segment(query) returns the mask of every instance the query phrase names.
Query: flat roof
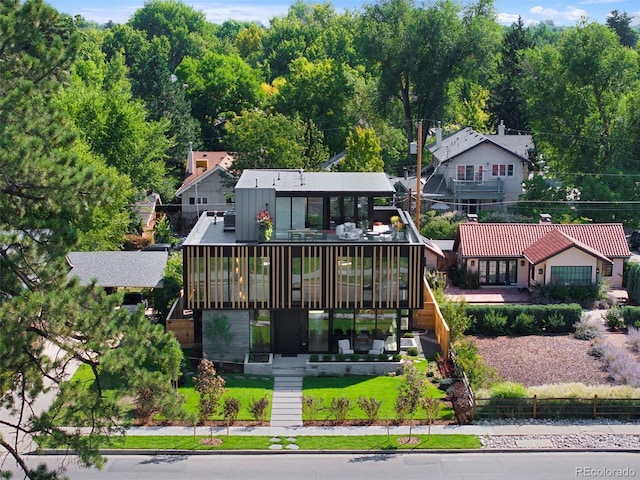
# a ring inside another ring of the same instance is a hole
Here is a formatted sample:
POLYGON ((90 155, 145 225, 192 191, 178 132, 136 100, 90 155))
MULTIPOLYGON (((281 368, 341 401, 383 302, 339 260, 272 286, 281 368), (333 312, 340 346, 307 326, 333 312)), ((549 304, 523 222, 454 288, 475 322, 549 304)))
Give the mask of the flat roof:
POLYGON ((380 196, 391 195, 396 191, 385 173, 381 172, 309 172, 298 170, 287 170, 266 169, 262 170, 244 170, 241 177, 236 185, 235 189, 266 188, 273 188, 276 192, 291 193, 301 192, 318 194, 327 193, 338 193, 353 192, 354 194, 365 193, 380 196))
POLYGON ((99 287, 136 288, 161 288, 168 258, 168 252, 164 251, 102 251, 100 252, 72 252, 67 255, 68 262, 71 268, 68 278, 78 277, 81 285, 89 285, 94 279, 99 287))
POLYGON ((236 244, 236 236, 235 231, 224 231, 224 222, 223 217, 217 217, 203 213, 198 220, 185 240, 183 245, 217 244, 236 244))

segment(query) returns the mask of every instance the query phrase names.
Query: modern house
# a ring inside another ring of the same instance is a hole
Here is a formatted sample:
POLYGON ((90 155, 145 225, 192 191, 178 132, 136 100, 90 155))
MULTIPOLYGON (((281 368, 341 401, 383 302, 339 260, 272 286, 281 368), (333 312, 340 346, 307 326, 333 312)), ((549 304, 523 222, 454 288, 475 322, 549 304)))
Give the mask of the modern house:
POLYGON ((621 288, 624 262, 631 256, 622 224, 552 224, 549 215, 542 215, 539 224, 478 223, 474 215, 470 215, 471 221, 459 224, 453 249, 457 254, 459 268, 472 272, 477 272, 480 285, 516 285, 521 288, 556 283, 579 285, 589 285, 601 280, 606 281, 613 288, 621 288))
POLYGON ((203 213, 183 245, 185 308, 193 310, 196 325, 202 324, 204 353, 212 354, 212 344, 206 333, 216 319, 226 318, 233 338, 225 350, 226 359, 240 359, 249 352, 268 352, 285 354, 338 352, 338 341, 347 340, 351 350, 367 354, 376 340, 382 341, 386 353, 399 351, 401 331, 411 328, 413 310, 424 308, 424 289, 425 245, 410 217, 392 204, 394 190, 385 173, 306 172, 302 170, 245 170, 235 188, 236 209, 235 231, 225 231, 223 222, 215 222, 211 212, 203 213), (259 230, 258 216, 272 228, 259 230))
POLYGON ((190 143, 187 158, 184 182, 176 192, 176 197, 181 197, 182 211, 182 216, 186 223, 194 223, 203 211, 216 211, 223 212, 227 210, 233 210, 233 190, 232 186, 235 180, 229 171, 233 161, 233 157, 226 152, 215 152, 193 151, 190 143))
POLYGON ((442 137, 442 130, 439 126, 435 132, 436 142, 429 147, 433 160, 432 164, 423 175, 427 180, 422 194, 425 201, 448 205, 451 209, 474 214, 483 209, 503 209, 518 200, 523 191, 522 183, 528 179, 533 166, 529 157, 534 148, 532 135, 505 135, 505 127, 501 122, 496 135, 487 135, 479 133, 468 127, 460 130, 445 138, 442 137))

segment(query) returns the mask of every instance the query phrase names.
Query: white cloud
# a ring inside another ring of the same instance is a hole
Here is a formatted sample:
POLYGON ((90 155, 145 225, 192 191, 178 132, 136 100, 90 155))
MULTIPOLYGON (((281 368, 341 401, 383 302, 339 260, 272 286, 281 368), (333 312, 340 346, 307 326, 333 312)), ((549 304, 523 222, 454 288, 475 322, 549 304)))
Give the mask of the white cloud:
POLYGON ((551 8, 545 8, 541 6, 535 6, 529 10, 530 13, 541 18, 538 20, 553 20, 555 23, 560 24, 565 22, 574 23, 578 21, 583 17, 588 17, 588 11, 571 6, 567 6, 565 10, 561 11, 551 8))
POLYGON ((211 3, 205 4, 193 3, 193 9, 204 12, 208 21, 215 23, 220 24, 227 20, 232 19, 239 21, 259 22, 268 27, 270 19, 276 16, 281 16, 286 15, 289 9, 289 4, 284 4, 262 5, 240 4, 231 2, 227 4, 218 4, 212 7, 211 3))
POLYGON ((86 21, 93 21, 101 25, 111 21, 115 23, 126 23, 139 7, 140 9, 142 5, 138 6, 124 6, 116 8, 106 8, 84 7, 80 8, 79 11, 69 12, 64 12, 73 16, 78 15, 82 16, 86 21))
POLYGON ((520 16, 520 15, 516 14, 500 13, 497 15, 497 19, 500 24, 507 25, 512 25, 513 23, 517 23, 520 16))

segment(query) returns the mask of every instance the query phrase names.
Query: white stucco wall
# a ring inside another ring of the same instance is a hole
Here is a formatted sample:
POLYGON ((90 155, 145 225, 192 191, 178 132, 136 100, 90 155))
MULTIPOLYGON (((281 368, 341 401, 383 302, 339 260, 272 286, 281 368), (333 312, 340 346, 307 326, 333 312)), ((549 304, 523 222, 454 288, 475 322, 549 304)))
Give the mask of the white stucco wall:
MULTIPOLYGON (((612 271, 612 276, 608 277, 602 276, 603 268, 603 262, 589 254, 577 248, 572 248, 542 263, 538 264, 534 267, 533 281, 530 281, 530 263, 524 258, 517 260, 517 286, 520 288, 527 288, 531 283, 542 284, 548 284, 551 280, 551 267, 556 266, 592 266, 592 282, 596 282, 599 279, 607 282, 613 288, 621 288, 624 265, 624 259, 614 259, 612 271), (598 270, 600 273, 599 278, 596 278, 598 270)), ((469 271, 477 272, 479 263, 479 258, 467 258, 462 260, 458 267, 465 268, 469 271), (474 265, 470 265, 473 261, 474 265)))

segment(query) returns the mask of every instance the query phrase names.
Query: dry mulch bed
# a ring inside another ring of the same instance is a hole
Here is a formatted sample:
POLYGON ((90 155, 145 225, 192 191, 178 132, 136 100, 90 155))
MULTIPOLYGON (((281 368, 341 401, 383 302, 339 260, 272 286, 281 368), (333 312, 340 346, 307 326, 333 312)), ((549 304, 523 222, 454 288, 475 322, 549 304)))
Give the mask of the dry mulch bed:
POLYGON ((528 387, 548 384, 580 382, 589 385, 610 384, 600 361, 589 354, 590 342, 576 339, 570 335, 534 335, 528 336, 474 337, 479 352, 487 365, 496 369, 499 375, 506 380, 516 382, 528 387))

